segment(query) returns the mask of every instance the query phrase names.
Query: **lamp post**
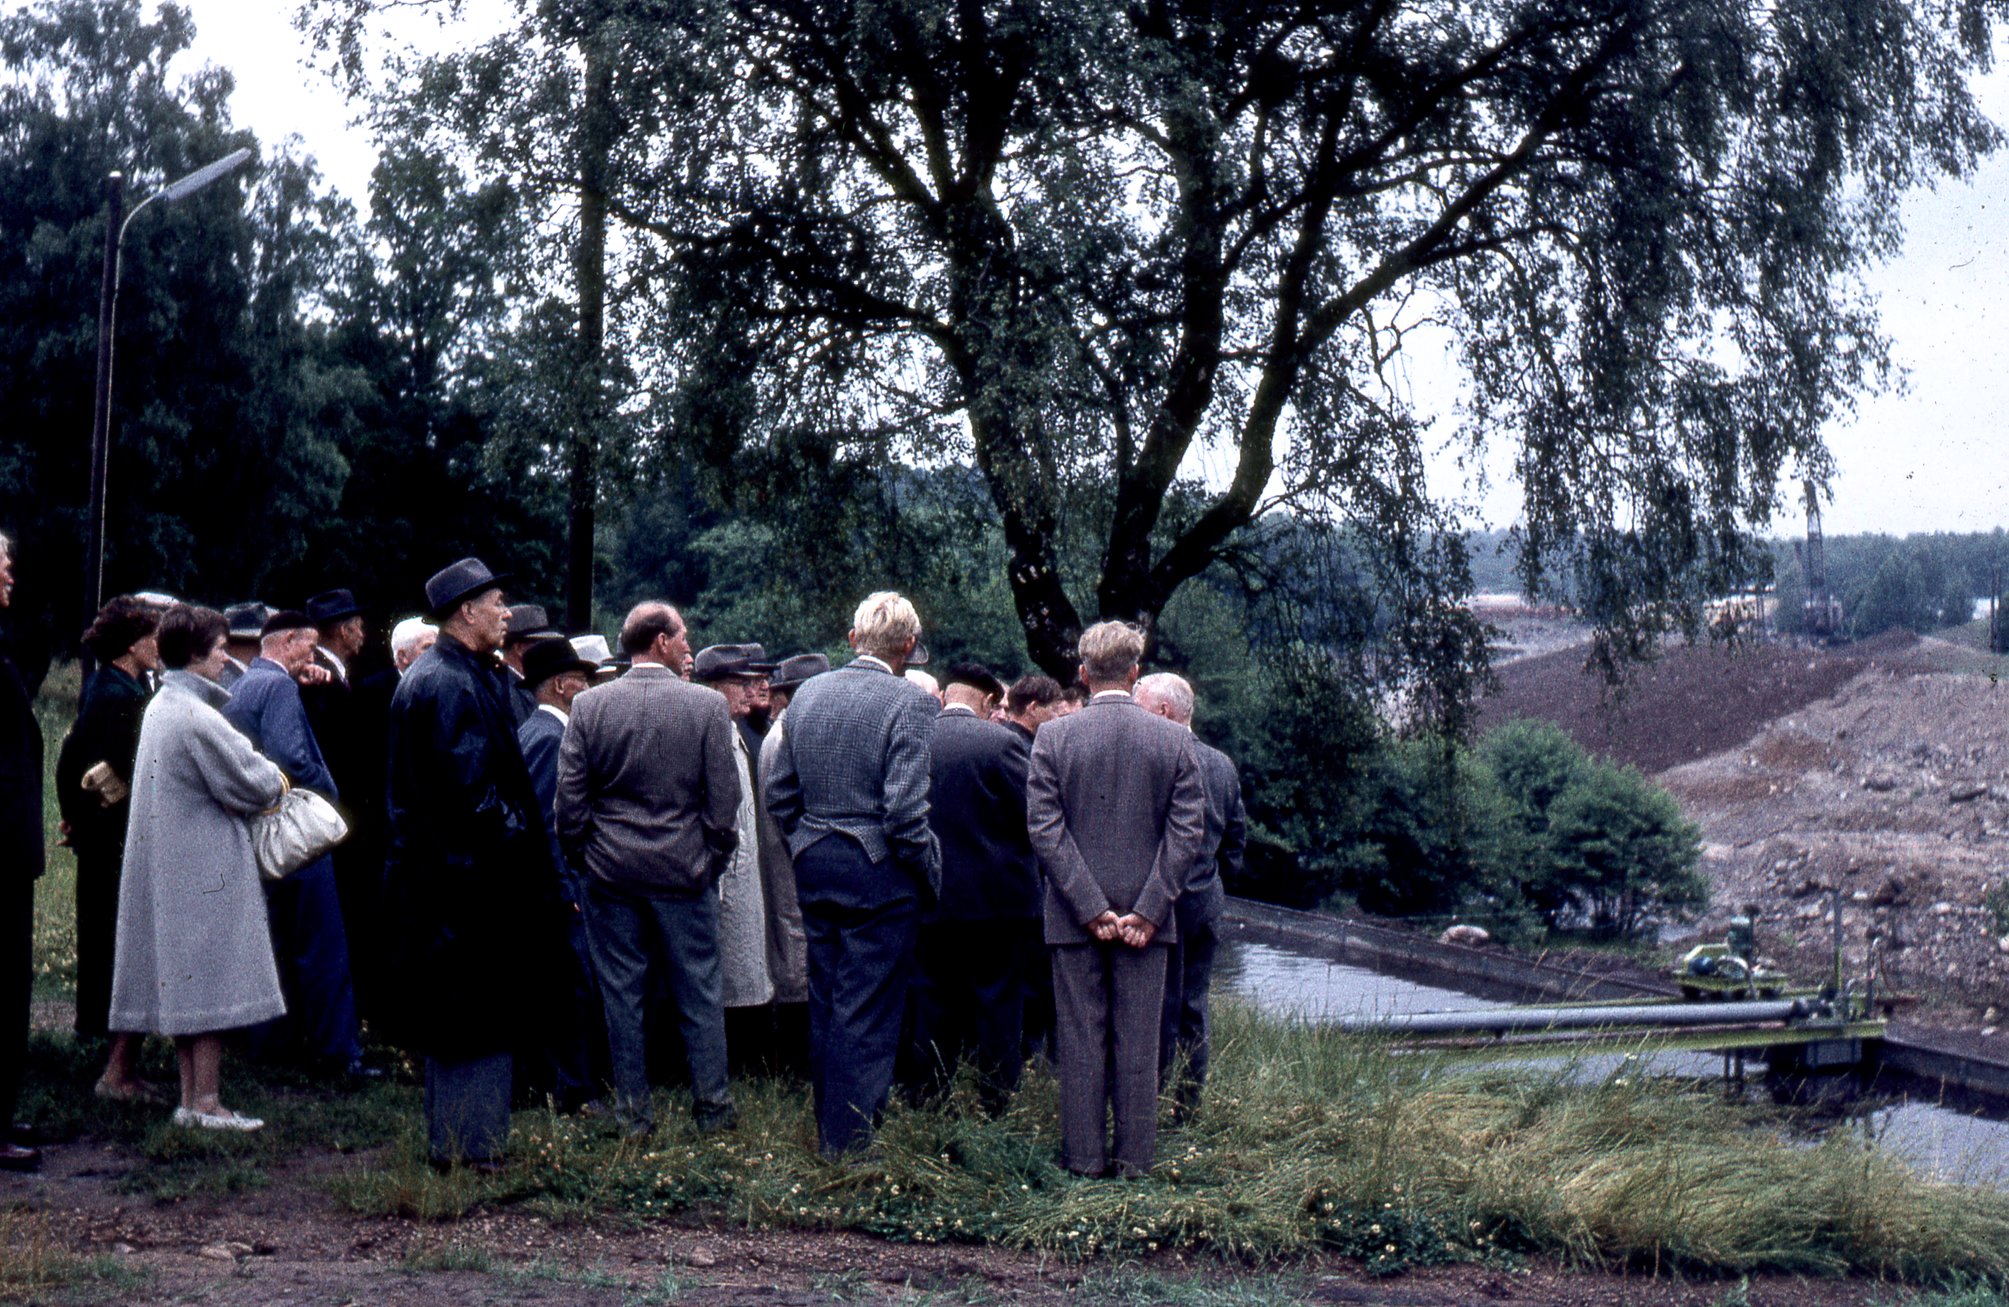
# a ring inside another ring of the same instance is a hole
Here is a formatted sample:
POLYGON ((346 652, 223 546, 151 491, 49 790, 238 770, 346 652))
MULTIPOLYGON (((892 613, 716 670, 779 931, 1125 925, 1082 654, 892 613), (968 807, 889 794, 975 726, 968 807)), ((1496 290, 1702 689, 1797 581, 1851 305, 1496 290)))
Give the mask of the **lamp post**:
MULTIPOLYGON (((166 185, 122 216, 125 178, 121 172, 110 172, 107 184, 107 220, 98 326, 98 342, 91 454, 90 499, 86 548, 85 621, 89 621, 102 605, 106 493, 115 316, 121 266, 120 254, 126 230, 139 213, 155 202, 179 200, 221 178, 253 157, 253 149, 241 148, 166 185)), ((88 676, 90 659, 86 650, 84 671, 88 676)))

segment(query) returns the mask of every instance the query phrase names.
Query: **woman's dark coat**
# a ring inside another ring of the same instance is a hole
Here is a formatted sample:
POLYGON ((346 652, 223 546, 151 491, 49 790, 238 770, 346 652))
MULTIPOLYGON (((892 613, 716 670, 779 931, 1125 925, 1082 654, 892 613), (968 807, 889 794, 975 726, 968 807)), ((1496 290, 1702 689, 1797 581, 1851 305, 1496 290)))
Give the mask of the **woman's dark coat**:
POLYGON ((398 989, 396 1035, 421 1052, 446 1060, 473 1059, 524 1046, 528 1029, 546 1018, 561 911, 545 825, 519 746, 503 686, 486 661, 445 634, 405 674, 393 699, 389 724, 388 855, 386 877, 398 989))
POLYGON ((54 777, 61 816, 69 827, 68 839, 76 857, 77 995, 75 1027, 79 1035, 102 1036, 107 1033, 107 1014, 111 995, 120 872, 131 805, 130 795, 108 806, 82 788, 82 774, 102 761, 130 788, 148 690, 119 667, 107 663, 96 670, 83 695, 79 715, 60 747, 54 777))

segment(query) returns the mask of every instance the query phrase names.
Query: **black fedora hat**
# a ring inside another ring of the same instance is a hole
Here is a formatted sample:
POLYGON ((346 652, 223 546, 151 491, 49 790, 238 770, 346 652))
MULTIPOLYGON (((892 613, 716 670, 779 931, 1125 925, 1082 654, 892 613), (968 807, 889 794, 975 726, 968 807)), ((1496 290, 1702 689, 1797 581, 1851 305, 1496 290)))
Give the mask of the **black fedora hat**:
POLYGON ((785 658, 778 664, 770 678, 771 689, 791 692, 812 677, 831 670, 829 659, 820 653, 804 653, 785 658))
POLYGON ((536 640, 523 654, 523 676, 525 687, 533 690, 545 681, 566 671, 579 671, 590 679, 598 669, 598 665, 579 656, 570 641, 560 638, 536 640))
POLYGON ((362 614, 362 609, 349 589, 338 588, 313 596, 307 600, 305 610, 308 617, 318 626, 326 626, 362 614))
POLYGON ((499 588, 511 575, 493 573, 480 559, 470 557, 461 560, 433 575, 424 585, 428 615, 436 618, 445 616, 461 602, 492 589, 499 588))

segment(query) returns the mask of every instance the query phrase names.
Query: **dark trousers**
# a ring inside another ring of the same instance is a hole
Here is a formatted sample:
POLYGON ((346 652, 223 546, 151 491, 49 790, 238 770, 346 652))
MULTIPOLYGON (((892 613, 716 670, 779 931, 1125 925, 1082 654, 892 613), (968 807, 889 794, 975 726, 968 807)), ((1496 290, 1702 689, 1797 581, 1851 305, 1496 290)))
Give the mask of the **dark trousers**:
POLYGON ((565 903, 565 947, 559 950, 552 982, 556 990, 548 1029, 534 1046, 520 1052, 515 1062, 520 1089, 534 1099, 550 1093, 560 1111, 574 1111, 603 1092, 611 1077, 604 1012, 593 970, 583 908, 578 903, 576 896, 565 903))
POLYGON ((1114 1162, 1122 1175, 1148 1174, 1154 1160, 1158 1094, 1158 1047, 1169 947, 1157 943, 1138 950, 1117 942, 1054 945, 1053 956, 1063 1166, 1090 1176, 1107 1172, 1111 1156, 1108 1120, 1114 1114, 1114 1162))
POLYGON ((5 879, 0 882, 0 1143, 9 1139, 25 1066, 33 981, 33 930, 35 882, 12 867, 4 869, 5 879))
POLYGON ((275 958, 288 1014, 258 1028, 251 1041, 262 1054, 280 1042, 294 1046, 284 1049, 342 1068, 361 1056, 360 1031, 340 899, 332 863, 324 858, 281 881, 267 885, 267 904, 275 958))
POLYGON ((506 1053, 470 1059, 446 1060, 427 1057, 424 1064, 424 1102, 427 1121, 430 1159, 438 1165, 460 1160, 479 1162, 499 1160, 504 1152, 509 1126, 509 1100, 512 1076, 512 1058, 506 1053))
POLYGON ((79 1037, 106 1038, 114 966, 118 900, 122 858, 118 849, 95 848, 77 851, 75 891, 76 951, 76 1007, 74 1027, 79 1037))
POLYGON ((928 923, 919 928, 910 1016, 911 1036, 903 1080, 920 1093, 932 1095, 945 1090, 960 1061, 968 1059, 976 1069, 984 1106, 994 1114, 1002 1109, 1017 1086, 1023 1062, 1023 1015, 1027 970, 1046 961, 1038 920, 1029 919, 928 923))
POLYGON ((1182 1113, 1197 1105, 1207 1074, 1211 1054, 1209 994, 1218 938, 1213 923, 1180 922, 1180 942, 1170 945, 1160 1041, 1160 1089, 1170 1089, 1182 1113), (1176 1085, 1166 1083, 1175 1062, 1182 1053, 1186 1059, 1185 1071, 1176 1085))
POLYGON ((832 1157, 868 1142, 890 1094, 901 1037, 919 914, 919 896, 913 880, 887 860, 874 865, 854 840, 831 834, 802 851, 795 864, 806 937, 813 1092, 821 1150, 832 1157))
POLYGON ((385 887, 385 854, 380 840, 359 830, 333 852, 335 879, 356 1006, 362 1018, 381 1024, 387 1009, 399 1001, 393 963, 385 887))
POLYGON ((652 972, 667 973, 686 1053, 694 1097, 700 1116, 729 1104, 722 978, 718 949, 717 896, 713 888, 680 896, 642 897, 620 892, 589 878, 584 887, 584 914, 593 971, 599 983, 616 1106, 628 1126, 652 1124, 644 1017, 652 972))

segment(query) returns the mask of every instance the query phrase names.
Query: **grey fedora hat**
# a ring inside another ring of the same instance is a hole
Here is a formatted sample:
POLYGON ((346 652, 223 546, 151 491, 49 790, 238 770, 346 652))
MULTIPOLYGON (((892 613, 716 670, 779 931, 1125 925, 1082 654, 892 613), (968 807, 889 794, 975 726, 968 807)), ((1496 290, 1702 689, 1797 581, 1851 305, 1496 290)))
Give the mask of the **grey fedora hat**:
POLYGON ((757 644, 725 644, 710 646, 698 652, 695 659, 693 678, 701 682, 730 676, 753 677, 765 677, 775 666, 767 661, 763 647, 757 644))
POLYGON ((785 658, 778 664, 770 678, 771 688, 775 690, 791 691, 815 676, 831 670, 829 659, 821 653, 804 653, 785 658))

